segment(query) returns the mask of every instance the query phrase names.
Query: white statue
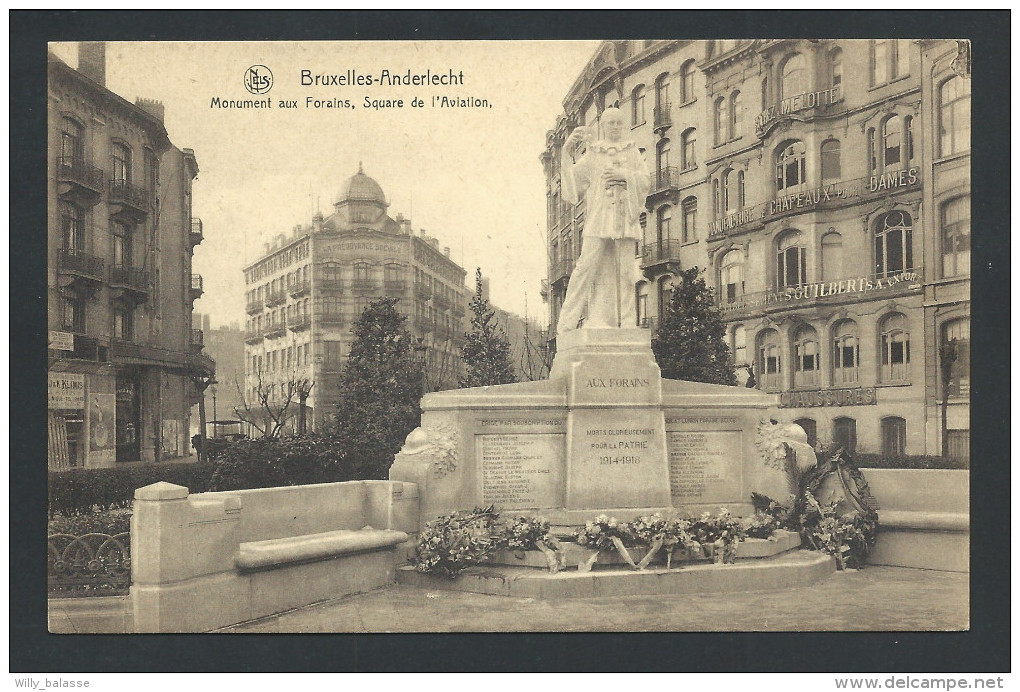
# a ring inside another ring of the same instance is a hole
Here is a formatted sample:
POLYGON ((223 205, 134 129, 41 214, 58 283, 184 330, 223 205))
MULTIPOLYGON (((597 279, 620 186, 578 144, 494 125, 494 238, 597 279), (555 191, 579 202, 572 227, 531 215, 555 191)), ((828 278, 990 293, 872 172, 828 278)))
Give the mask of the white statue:
POLYGON ((623 141, 624 115, 618 108, 603 111, 602 118, 605 139, 593 141, 591 129, 584 127, 575 128, 565 142, 561 162, 561 187, 564 200, 575 205, 583 195, 586 203, 582 250, 570 279, 558 322, 560 334, 578 327, 636 327, 635 286, 640 277, 635 244, 643 237, 639 221, 650 185, 650 177, 642 155, 633 141, 623 141), (572 154, 580 141, 587 142, 586 151, 578 161, 572 163, 572 154))

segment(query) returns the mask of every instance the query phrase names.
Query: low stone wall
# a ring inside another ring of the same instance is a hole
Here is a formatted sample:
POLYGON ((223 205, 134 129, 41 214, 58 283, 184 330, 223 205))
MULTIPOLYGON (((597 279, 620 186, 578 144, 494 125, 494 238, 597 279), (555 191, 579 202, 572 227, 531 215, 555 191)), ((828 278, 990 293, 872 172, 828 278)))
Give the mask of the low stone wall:
POLYGON ((418 495, 415 484, 392 481, 358 481, 341 483, 259 489, 190 495, 187 488, 161 482, 136 490, 131 526, 132 560, 131 600, 135 632, 190 632, 205 631, 393 583, 398 545, 407 538, 403 531, 417 531, 418 495))
POLYGON ((862 469, 879 506, 879 531, 876 546, 868 561, 874 564, 963 572, 969 572, 969 470, 862 469))

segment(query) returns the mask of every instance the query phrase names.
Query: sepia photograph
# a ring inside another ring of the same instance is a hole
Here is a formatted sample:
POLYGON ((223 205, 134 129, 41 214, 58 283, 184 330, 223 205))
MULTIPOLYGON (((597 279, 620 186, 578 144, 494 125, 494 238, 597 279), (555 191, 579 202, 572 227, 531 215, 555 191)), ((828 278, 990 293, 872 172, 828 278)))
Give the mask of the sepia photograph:
POLYGON ((616 632, 965 632, 971 629, 971 40, 964 38, 772 38, 729 39, 286 41, 50 41, 46 55, 47 614, 51 634, 616 632))

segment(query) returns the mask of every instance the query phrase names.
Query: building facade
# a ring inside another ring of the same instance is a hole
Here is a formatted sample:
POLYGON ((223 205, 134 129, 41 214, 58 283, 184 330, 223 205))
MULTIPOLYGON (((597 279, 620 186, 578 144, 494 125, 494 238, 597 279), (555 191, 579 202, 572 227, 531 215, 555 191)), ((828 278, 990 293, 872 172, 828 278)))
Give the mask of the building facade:
POLYGON ((296 226, 289 236, 281 235, 265 247, 262 256, 245 268, 247 324, 245 339, 245 394, 246 418, 266 418, 268 407, 292 407, 283 431, 292 432, 300 427, 302 388, 305 392, 304 411, 305 429, 321 429, 335 413, 341 371, 353 339, 352 327, 369 303, 384 297, 398 298, 397 309, 407 318, 407 327, 418 340, 418 351, 425 360, 427 389, 433 390, 454 387, 462 369, 459 351, 463 338, 463 324, 470 293, 464 286, 465 271, 450 258, 450 251, 422 229, 415 235, 407 218, 387 215, 388 204, 379 184, 360 170, 344 184, 330 216, 316 215, 309 226, 296 226))
POLYGON ((583 232, 583 203, 568 209, 559 201, 558 163, 564 138, 577 124, 596 124, 603 108, 616 104, 630 115, 633 138, 644 151, 652 174, 639 259, 646 279, 635 287, 639 323, 655 328, 678 269, 700 266, 724 317, 735 367, 743 382, 751 375, 760 389, 776 393, 786 418, 803 426, 813 441, 890 455, 943 453, 940 418, 946 410, 947 451, 965 456, 968 436, 969 278, 969 73, 960 75, 958 41, 820 40, 626 41, 603 44, 564 101, 567 114, 549 135, 543 158, 548 180, 550 247, 549 301, 552 331, 583 232), (944 405, 940 347, 954 340, 956 359, 948 377, 949 403, 944 405))
POLYGON ((189 408, 197 399, 196 380, 212 377, 215 363, 202 352, 202 331, 191 329, 193 303, 202 293, 201 277, 191 273, 192 253, 202 239, 201 222, 192 216, 191 189, 199 168, 193 151, 172 146, 163 124, 162 104, 141 99, 132 104, 105 87, 105 45, 93 43, 80 45, 78 70, 51 55, 48 64, 48 189, 49 467, 55 469, 112 466, 119 463, 150 462, 185 457, 188 453, 189 408))

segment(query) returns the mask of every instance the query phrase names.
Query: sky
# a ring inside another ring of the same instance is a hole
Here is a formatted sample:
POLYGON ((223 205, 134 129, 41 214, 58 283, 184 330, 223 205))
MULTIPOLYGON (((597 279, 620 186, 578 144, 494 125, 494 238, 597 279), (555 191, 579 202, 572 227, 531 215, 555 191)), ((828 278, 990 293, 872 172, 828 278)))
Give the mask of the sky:
MULTIPOLYGON (((401 213, 451 249, 451 257, 466 269, 469 283, 477 266, 489 277, 491 302, 505 309, 545 322, 545 307, 539 296, 540 280, 546 276, 545 180, 539 157, 569 89, 599 44, 592 41, 438 41, 422 42, 114 42, 107 44, 107 87, 132 102, 138 97, 163 101, 166 128, 175 147, 194 149, 200 170, 193 187, 193 214, 203 220, 204 242, 195 249, 193 270, 204 277, 205 292, 194 311, 211 315, 212 328, 245 320, 242 267, 262 254, 263 244, 299 224, 308 225, 317 209, 328 215, 341 187, 361 167, 385 190, 391 217, 401 213), (377 78, 385 68, 390 74, 463 72, 463 84, 414 86, 372 84, 368 86, 302 85, 301 74, 347 76, 349 70, 377 78), (273 86, 263 97, 249 94, 243 76, 252 65, 265 65, 273 74, 273 86), (230 100, 272 98, 270 109, 227 109, 210 107, 213 97, 230 100), (486 99, 490 108, 438 108, 432 99, 442 97, 486 99), (307 108, 306 97, 350 100, 355 108, 307 108), (366 108, 365 98, 376 100, 403 100, 403 108, 366 108), (279 109, 280 100, 298 100, 296 109, 279 109), (414 97, 422 98, 424 108, 410 106, 414 97)), ((74 67, 78 62, 75 44, 52 44, 55 53, 74 67)))

